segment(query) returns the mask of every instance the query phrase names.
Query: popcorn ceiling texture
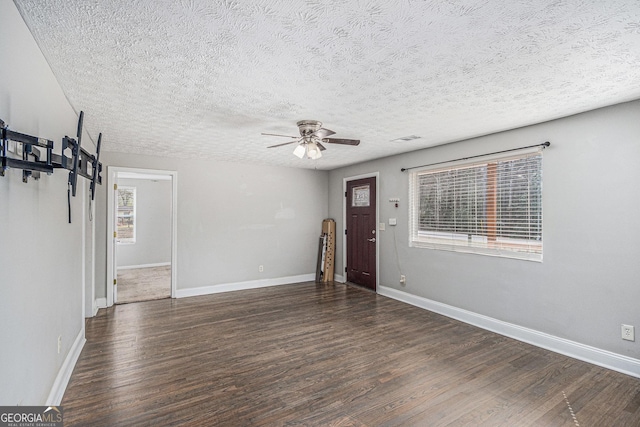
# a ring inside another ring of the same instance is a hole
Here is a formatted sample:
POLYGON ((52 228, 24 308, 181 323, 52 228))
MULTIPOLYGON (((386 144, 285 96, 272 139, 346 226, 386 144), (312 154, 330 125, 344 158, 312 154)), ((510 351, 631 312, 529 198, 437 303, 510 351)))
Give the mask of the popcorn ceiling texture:
POLYGON ((640 97, 640 4, 637 0, 497 1, 279 0, 14 0, 74 109, 85 111, 85 126, 94 138, 103 131, 104 150, 310 168, 329 169, 393 154, 548 120, 640 97), (361 139, 360 147, 330 145, 320 160, 299 159, 291 154, 295 145, 270 149, 264 148, 287 140, 259 135, 264 132, 298 135, 296 121, 303 119, 320 120, 339 137, 361 139), (409 142, 389 142, 393 139, 414 134, 423 138, 409 142))

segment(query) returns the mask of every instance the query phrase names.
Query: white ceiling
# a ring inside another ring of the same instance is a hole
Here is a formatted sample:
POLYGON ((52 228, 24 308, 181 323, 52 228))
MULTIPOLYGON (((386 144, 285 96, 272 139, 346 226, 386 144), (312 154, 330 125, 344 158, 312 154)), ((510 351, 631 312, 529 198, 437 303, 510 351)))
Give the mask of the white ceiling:
POLYGON ((308 0, 304 1, 284 0, 14 0, 74 109, 85 111, 85 126, 94 138, 103 131, 104 150, 309 168, 329 169, 389 155, 545 121, 612 104, 640 98, 640 1, 636 0, 465 0, 308 0), (340 138, 362 139, 359 147, 330 145, 320 160, 299 159, 292 154, 294 146, 266 149, 287 139, 259 135, 263 132, 297 135, 296 121, 303 119, 320 120, 340 138), (389 142, 408 135, 422 136, 412 142, 389 142))

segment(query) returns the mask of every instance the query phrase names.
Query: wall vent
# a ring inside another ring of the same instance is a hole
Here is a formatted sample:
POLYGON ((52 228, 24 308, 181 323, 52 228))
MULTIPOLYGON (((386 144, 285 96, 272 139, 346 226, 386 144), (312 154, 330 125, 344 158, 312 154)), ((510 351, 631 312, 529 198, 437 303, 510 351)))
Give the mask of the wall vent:
POLYGON ((417 139, 419 139, 422 137, 415 135, 410 135, 408 136, 402 137, 389 141, 392 142, 405 142, 417 139))

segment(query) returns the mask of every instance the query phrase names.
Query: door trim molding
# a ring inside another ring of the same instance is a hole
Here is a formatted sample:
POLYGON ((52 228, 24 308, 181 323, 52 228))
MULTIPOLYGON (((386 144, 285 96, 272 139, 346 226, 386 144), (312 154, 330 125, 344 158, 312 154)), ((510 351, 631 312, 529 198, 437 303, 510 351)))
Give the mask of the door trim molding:
POLYGON ((380 188, 379 171, 374 172, 347 177, 343 177, 342 204, 343 208, 342 219, 342 247, 343 269, 338 276, 343 276, 343 282, 347 282, 347 276, 344 270, 347 264, 347 241, 345 233, 347 221, 346 218, 347 207, 345 194, 347 190, 347 182, 365 178, 375 178, 376 182, 376 204, 375 208, 376 216, 376 265, 376 293, 378 293, 380 276, 379 271, 379 246, 380 242, 378 226, 379 228, 379 216, 380 196, 379 198, 380 188))
POLYGON ((107 181, 107 234, 106 238, 107 242, 107 264, 106 302, 107 308, 114 304, 113 283, 114 278, 113 271, 114 262, 113 255, 113 238, 115 217, 113 184, 116 182, 118 173, 123 172, 129 172, 141 174, 162 175, 166 175, 171 177, 172 185, 171 253, 171 298, 176 298, 177 282, 177 194, 178 190, 177 171, 108 166, 107 181))

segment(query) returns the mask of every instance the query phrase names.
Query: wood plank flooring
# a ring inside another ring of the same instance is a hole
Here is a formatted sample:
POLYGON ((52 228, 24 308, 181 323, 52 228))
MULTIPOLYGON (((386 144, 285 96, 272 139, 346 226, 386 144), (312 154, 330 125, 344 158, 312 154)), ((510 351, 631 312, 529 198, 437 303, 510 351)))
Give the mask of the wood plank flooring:
POLYGON ((120 269, 117 273, 117 304, 144 301, 171 297, 171 266, 161 266, 159 267, 153 267, 130 269, 120 269))
POLYGON ((71 378, 63 400, 65 425, 118 426, 136 425, 243 426, 595 426, 640 426, 640 380, 557 354, 359 289, 340 284, 304 283, 174 300, 168 299, 122 305, 100 310, 96 318, 87 320, 87 341, 71 378))

